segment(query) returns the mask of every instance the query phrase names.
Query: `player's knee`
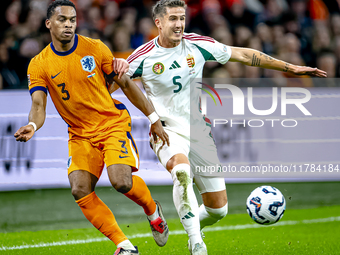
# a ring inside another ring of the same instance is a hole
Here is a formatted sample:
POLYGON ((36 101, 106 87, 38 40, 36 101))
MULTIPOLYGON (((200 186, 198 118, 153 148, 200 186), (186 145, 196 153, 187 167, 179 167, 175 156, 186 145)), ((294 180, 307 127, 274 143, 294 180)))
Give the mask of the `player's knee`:
POLYGON ((76 201, 77 200, 78 200, 90 194, 93 191, 89 188, 87 188, 83 186, 78 186, 76 187, 72 187, 72 191, 71 189, 72 194, 76 201))
POLYGON ((117 183, 113 184, 113 187, 119 192, 124 194, 125 193, 129 192, 131 190, 132 186, 132 182, 119 182, 121 183, 117 183))
POLYGON ((186 164, 178 164, 172 169, 171 173, 173 181, 178 180, 180 185, 183 186, 184 186, 191 183, 192 181, 191 177, 190 176, 190 165, 186 164))
POLYGON ((226 205, 220 208, 213 208, 205 207, 206 210, 210 216, 218 220, 220 220, 226 216, 228 212, 228 202, 226 205))

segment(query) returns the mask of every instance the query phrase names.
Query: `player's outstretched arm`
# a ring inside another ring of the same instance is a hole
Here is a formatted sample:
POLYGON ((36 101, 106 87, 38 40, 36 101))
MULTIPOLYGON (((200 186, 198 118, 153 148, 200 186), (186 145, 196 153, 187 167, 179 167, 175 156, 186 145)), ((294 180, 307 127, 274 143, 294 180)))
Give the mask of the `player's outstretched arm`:
POLYGON ((235 47, 231 47, 232 54, 231 55, 230 61, 235 62, 240 62, 246 65, 250 66, 254 66, 286 72, 292 73, 296 75, 308 75, 316 77, 327 77, 327 73, 325 71, 315 68, 304 66, 299 66, 288 63, 274 58, 266 54, 256 50, 248 48, 235 47))
POLYGON ((124 93, 134 106, 138 108, 144 115, 148 117, 151 123, 151 132, 153 136, 154 141, 157 142, 157 135, 163 142, 163 146, 166 142, 168 146, 170 145, 168 135, 164 130, 161 123, 159 118, 155 112, 152 106, 137 85, 131 80, 130 80, 128 76, 124 74, 121 79, 118 79, 117 74, 114 78, 114 81, 117 83, 124 93))
POLYGON ((22 127, 18 129, 18 130, 14 135, 17 141, 24 142, 26 142, 31 139, 35 132, 36 131, 44 124, 46 113, 46 106, 47 96, 44 91, 37 90, 39 91, 35 91, 32 95, 32 104, 31 109, 29 115, 29 124, 22 127))

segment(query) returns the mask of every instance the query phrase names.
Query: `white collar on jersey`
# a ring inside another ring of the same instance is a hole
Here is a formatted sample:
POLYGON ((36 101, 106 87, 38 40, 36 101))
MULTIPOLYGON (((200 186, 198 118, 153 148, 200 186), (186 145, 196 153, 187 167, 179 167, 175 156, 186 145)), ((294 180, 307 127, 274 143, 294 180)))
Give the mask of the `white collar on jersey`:
POLYGON ((176 46, 171 48, 166 48, 159 45, 158 40, 159 36, 157 36, 154 40, 154 42, 156 46, 157 47, 163 49, 161 50, 169 51, 173 51, 177 50, 181 48, 183 41, 183 37, 179 45, 176 46))

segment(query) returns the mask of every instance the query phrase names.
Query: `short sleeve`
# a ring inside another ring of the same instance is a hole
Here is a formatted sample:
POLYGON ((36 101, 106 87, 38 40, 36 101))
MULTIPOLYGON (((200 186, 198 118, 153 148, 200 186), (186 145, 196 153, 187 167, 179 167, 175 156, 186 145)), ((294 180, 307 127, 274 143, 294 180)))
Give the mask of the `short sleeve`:
POLYGON ((221 43, 217 41, 212 38, 206 36, 202 36, 195 34, 187 34, 185 37, 199 49, 203 56, 206 61, 211 61, 218 62, 222 64, 224 64, 228 62, 231 56, 231 47, 221 43))
POLYGON ((47 84, 44 78, 44 72, 42 67, 38 65, 36 60, 33 58, 30 63, 28 67, 27 73, 28 81, 28 85, 29 91, 31 95, 36 91, 39 90, 44 91, 47 95, 47 84))
POLYGON ((102 64, 101 68, 104 73, 111 78, 113 78, 116 74, 113 70, 113 61, 114 57, 112 53, 108 47, 102 42, 100 40, 100 49, 102 57, 102 64))
POLYGON ((129 70, 127 74, 130 78, 135 78, 142 77, 143 71, 143 69, 144 59, 140 58, 135 60, 130 63, 129 64, 129 70))
POLYGON ((142 54, 141 50, 146 46, 144 45, 142 45, 133 52, 127 59, 127 60, 129 64, 129 70, 127 73, 127 75, 131 78, 135 78, 142 77, 143 71, 143 67, 145 58, 149 55, 147 54, 142 54))
POLYGON ((213 55, 217 62, 224 64, 228 62, 231 56, 231 47, 221 43, 215 40, 215 45, 213 48, 213 55))

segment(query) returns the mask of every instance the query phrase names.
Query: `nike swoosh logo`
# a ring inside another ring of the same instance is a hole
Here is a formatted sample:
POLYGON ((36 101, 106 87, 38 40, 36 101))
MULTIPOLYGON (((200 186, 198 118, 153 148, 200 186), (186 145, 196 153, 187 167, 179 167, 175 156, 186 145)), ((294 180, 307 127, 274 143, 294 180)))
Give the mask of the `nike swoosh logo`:
POLYGON ((119 155, 119 158, 126 158, 130 156, 123 156, 119 155))
POLYGON ((52 80, 53 79, 57 77, 62 71, 59 72, 59 73, 54 76, 51 75, 52 80))

